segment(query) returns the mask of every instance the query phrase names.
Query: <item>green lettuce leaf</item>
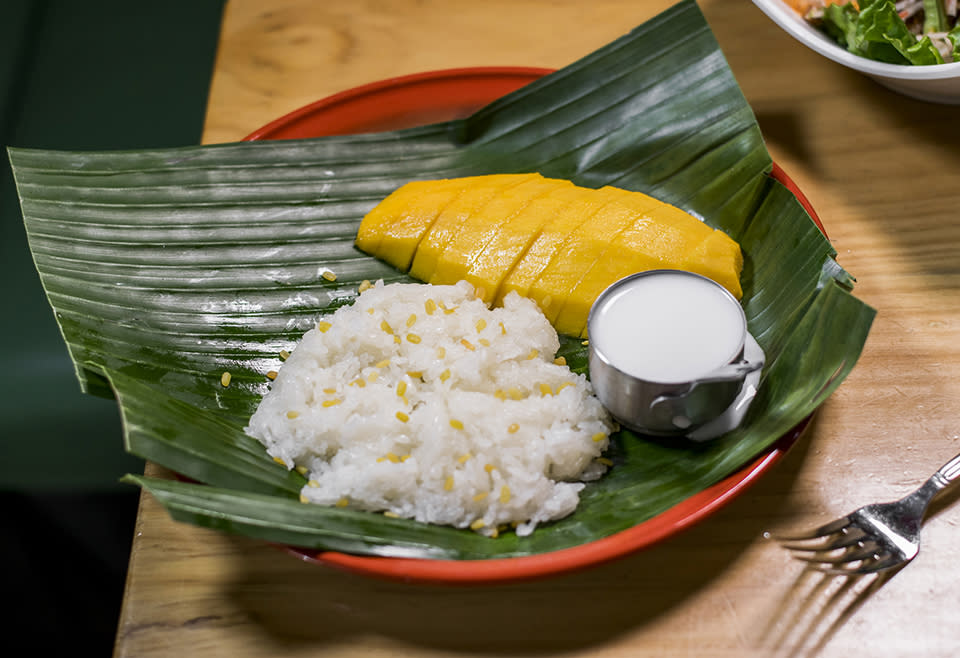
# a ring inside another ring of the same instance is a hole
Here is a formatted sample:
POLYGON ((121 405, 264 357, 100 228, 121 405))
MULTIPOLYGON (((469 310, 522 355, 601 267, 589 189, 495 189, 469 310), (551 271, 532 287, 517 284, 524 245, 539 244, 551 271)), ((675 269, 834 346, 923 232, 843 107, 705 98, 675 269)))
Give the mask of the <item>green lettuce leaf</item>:
MULTIPOLYGON (((861 5, 860 18, 858 23, 857 36, 861 48, 875 56, 884 45, 889 45, 909 63, 916 65, 930 65, 943 63, 942 57, 932 43, 929 37, 925 36, 918 40, 899 15, 892 0, 862 0, 861 5)), ((890 58, 883 61, 895 61, 890 58)))
POLYGON ((960 62, 960 23, 947 33, 947 37, 952 44, 952 60, 955 62, 960 62))
POLYGON ((824 9, 822 23, 824 31, 852 53, 871 59, 888 63, 910 65, 925 65, 942 64, 944 59, 929 38, 925 36, 918 40, 899 15, 892 0, 861 0, 859 10, 849 3, 841 5, 830 4, 824 9))
POLYGON ((849 3, 843 4, 829 4, 823 9, 822 24, 822 29, 840 45, 856 53, 857 43, 857 27, 859 16, 859 12, 855 6, 849 3))

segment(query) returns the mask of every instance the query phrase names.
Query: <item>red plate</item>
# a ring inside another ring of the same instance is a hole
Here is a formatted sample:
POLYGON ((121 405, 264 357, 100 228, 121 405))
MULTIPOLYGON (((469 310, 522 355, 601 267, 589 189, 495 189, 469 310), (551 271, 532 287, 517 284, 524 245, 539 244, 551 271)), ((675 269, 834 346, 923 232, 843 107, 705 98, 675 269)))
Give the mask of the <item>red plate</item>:
MULTIPOLYGON (((734 498, 771 467, 793 444, 807 425, 808 418, 778 440, 776 444, 748 466, 643 523, 605 538, 575 547, 526 557, 458 561, 360 556, 329 551, 320 552, 296 548, 288 549, 306 561, 328 565, 358 573, 397 581, 442 584, 488 584, 528 580, 575 571, 625 556, 663 540, 704 519, 734 498)), ((305 138, 403 128, 467 116, 480 107, 550 72, 546 69, 513 67, 486 67, 436 71, 379 81, 342 92, 299 109, 270 123, 249 135, 246 140, 305 138)), ((806 198, 784 172, 774 163, 772 176, 790 189, 821 228, 822 224, 806 198)))

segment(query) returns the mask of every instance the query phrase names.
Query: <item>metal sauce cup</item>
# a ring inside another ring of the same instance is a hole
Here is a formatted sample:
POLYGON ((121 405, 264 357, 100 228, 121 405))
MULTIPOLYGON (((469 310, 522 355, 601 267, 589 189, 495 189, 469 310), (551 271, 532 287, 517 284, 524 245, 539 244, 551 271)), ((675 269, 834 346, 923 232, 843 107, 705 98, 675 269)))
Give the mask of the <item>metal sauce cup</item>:
POLYGON ((628 276, 612 284, 594 301, 588 320, 590 378, 598 399, 621 424, 644 435, 679 436, 690 433, 724 413, 737 397, 748 374, 763 367, 763 360, 744 359, 744 345, 748 334, 744 312, 737 299, 722 286, 703 276, 679 270, 654 270, 628 276))

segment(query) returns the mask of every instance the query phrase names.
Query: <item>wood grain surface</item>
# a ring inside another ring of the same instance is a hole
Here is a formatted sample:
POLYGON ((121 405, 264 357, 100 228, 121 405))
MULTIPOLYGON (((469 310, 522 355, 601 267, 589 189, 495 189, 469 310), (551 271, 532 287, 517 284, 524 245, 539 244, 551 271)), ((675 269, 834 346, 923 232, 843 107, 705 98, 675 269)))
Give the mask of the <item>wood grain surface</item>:
MULTIPOLYGON (((960 109, 906 99, 805 49, 744 0, 701 0, 701 6, 757 118, 771 154, 806 194, 821 218, 845 268, 858 278, 857 296, 879 311, 861 360, 791 451, 753 486, 706 521, 644 552, 582 572, 528 583, 483 587, 445 587, 395 584, 305 563, 269 545, 173 522, 148 495, 142 498, 115 651, 117 656, 345 657, 374 656, 719 656, 954 656, 960 652, 960 508, 957 490, 936 501, 925 526, 920 557, 892 578, 851 580, 814 575, 763 536, 766 531, 805 527, 870 502, 902 496, 960 450, 960 130, 960 109)), ((203 140, 208 143, 238 140, 264 124, 314 100, 359 84, 425 70, 488 65, 562 67, 614 39, 672 4, 667 0, 489 0, 482 2, 427 0, 355 0, 344 2, 230 0, 225 16, 203 140)))

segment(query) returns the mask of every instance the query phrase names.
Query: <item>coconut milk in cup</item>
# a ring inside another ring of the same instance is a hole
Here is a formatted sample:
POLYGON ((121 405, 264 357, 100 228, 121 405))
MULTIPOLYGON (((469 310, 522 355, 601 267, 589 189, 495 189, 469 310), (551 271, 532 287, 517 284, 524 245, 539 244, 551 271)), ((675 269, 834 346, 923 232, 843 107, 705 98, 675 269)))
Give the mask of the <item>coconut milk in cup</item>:
POLYGON ((664 436, 686 435, 716 419, 728 409, 738 397, 746 377, 762 368, 763 358, 744 358, 744 347, 749 337, 744 313, 738 301, 729 291, 706 277, 680 270, 654 270, 629 276, 614 283, 599 296, 591 309, 588 324, 590 378, 597 396, 614 417, 625 426, 641 433, 664 436))

